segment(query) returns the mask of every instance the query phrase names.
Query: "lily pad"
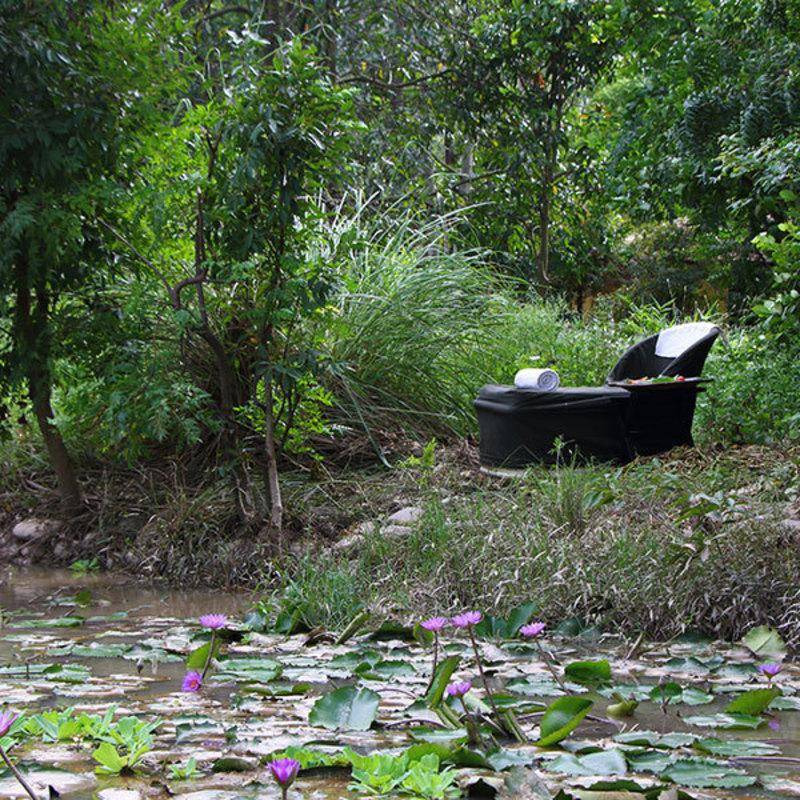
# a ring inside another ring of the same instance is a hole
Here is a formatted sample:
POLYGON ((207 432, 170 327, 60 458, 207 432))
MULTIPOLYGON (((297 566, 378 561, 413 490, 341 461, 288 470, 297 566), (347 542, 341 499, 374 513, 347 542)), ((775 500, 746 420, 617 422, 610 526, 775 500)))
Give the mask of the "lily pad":
POLYGON ((380 697, 377 693, 369 689, 352 686, 344 686, 319 698, 314 705, 309 715, 309 724, 324 727, 331 730, 352 730, 359 731, 368 730, 376 718, 380 697))
POLYGON ((536 744, 542 747, 546 747, 556 744, 568 736, 580 723, 593 705, 592 701, 582 697, 568 696, 557 699, 547 709, 542 719, 540 727, 540 737, 536 744))

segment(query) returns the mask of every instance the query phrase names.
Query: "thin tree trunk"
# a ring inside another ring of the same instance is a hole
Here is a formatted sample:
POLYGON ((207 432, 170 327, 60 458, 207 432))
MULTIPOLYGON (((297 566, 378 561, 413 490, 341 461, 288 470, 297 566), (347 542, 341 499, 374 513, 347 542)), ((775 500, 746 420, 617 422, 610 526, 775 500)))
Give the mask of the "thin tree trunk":
POLYGON ((542 283, 550 283, 549 271, 550 249, 550 205, 551 181, 547 171, 544 177, 540 194, 539 211, 539 251, 537 257, 538 278, 542 283))
POLYGON ((269 519, 270 531, 279 533, 282 529, 283 513, 283 507, 278 470, 275 441, 273 407, 273 396, 272 383, 270 379, 265 379, 265 455, 270 507, 270 515, 269 519))
POLYGON ((35 306, 33 304, 28 263, 23 256, 17 262, 16 326, 19 345, 21 349, 28 392, 48 454, 50 462, 57 479, 62 507, 67 514, 75 513, 82 506, 82 498, 73 463, 59 430, 53 423, 54 417, 51 401, 52 391, 52 376, 49 363, 48 294, 41 286, 36 293, 35 306))

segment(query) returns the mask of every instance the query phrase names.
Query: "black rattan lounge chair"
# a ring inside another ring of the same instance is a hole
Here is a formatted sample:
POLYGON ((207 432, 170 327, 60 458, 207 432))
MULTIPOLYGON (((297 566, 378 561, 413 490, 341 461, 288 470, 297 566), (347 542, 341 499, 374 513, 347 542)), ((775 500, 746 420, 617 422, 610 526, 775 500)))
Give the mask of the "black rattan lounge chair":
POLYGON ((698 393, 703 392, 701 374, 707 355, 721 330, 710 323, 691 323, 667 329, 629 348, 608 376, 605 387, 563 388, 548 392, 497 385, 483 386, 475 403, 479 423, 481 464, 490 467, 522 468, 532 463, 553 463, 557 458, 572 457, 625 463, 637 455, 649 455, 666 451, 676 446, 693 444, 691 426, 698 393), (661 376, 682 378, 667 382, 631 383, 642 378, 656 378, 661 376))

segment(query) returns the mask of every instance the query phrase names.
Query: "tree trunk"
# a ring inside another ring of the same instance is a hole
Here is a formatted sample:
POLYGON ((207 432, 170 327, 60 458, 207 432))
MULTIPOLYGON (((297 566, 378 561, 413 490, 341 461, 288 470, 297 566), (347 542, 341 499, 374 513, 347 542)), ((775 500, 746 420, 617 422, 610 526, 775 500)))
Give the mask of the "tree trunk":
POLYGON ((19 346, 21 350, 28 392, 47 451, 51 465, 56 475, 62 507, 66 513, 73 514, 82 506, 82 496, 71 458, 58 428, 53 423, 54 416, 51 403, 52 387, 52 376, 49 362, 50 348, 48 324, 49 296, 43 287, 38 288, 34 307, 31 290, 29 269, 26 259, 21 256, 17 263, 16 327, 19 346))
POLYGON ((265 455, 270 507, 269 527, 271 532, 280 533, 282 529, 283 513, 283 506, 279 480, 274 430, 273 399, 272 383, 270 379, 265 379, 265 455))
POLYGON ((539 212, 539 250, 537 256, 538 277, 541 282, 546 284, 550 283, 549 271, 550 249, 550 234, 549 229, 550 225, 551 181, 547 169, 543 181, 540 193, 539 212))

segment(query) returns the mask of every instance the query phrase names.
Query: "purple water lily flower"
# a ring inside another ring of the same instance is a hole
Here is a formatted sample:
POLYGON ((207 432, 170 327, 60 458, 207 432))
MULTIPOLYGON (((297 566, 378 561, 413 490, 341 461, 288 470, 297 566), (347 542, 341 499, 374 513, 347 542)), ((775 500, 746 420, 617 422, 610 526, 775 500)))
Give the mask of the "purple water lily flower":
POLYGON ((188 671, 184 677, 182 685, 182 692, 197 693, 202 688, 203 680, 201 673, 196 671, 188 671))
POLYGON ((765 663, 758 666, 759 672, 764 675, 770 680, 779 674, 782 669, 782 665, 778 663, 765 663))
POLYGON ((453 617, 451 620, 452 625, 458 628, 468 628, 477 624, 480 623, 483 617, 481 612, 476 610, 472 610, 464 612, 453 617))
POLYGON ((226 615, 222 614, 208 614, 201 616, 199 620, 201 625, 206 628, 212 630, 218 630, 226 627, 228 623, 228 619, 226 615))
POLYGON ((433 617, 420 623, 420 626, 424 629, 430 632, 440 632, 448 623, 448 619, 445 617, 433 617))
POLYGON ((283 790, 285 795, 286 791, 294 781, 298 774, 301 766, 297 760, 290 758, 283 758, 272 761, 268 765, 269 769, 274 779, 283 790))
POLYGON ((0 737, 5 736, 18 716, 18 715, 10 711, 0 713, 0 737))
POLYGON ((523 626, 522 626, 519 631, 521 635, 527 638, 535 638, 541 635, 546 628, 546 624, 541 622, 534 622, 523 626))
POLYGON ((768 722, 768 726, 771 730, 776 732, 780 730, 780 724, 778 720, 774 719, 770 719, 768 722))
POLYGON ((448 685, 446 689, 446 694, 451 697, 457 697, 461 698, 471 690, 472 686, 471 681, 457 681, 448 685))

